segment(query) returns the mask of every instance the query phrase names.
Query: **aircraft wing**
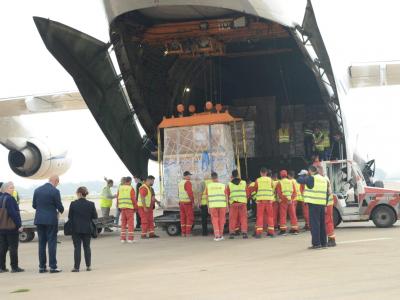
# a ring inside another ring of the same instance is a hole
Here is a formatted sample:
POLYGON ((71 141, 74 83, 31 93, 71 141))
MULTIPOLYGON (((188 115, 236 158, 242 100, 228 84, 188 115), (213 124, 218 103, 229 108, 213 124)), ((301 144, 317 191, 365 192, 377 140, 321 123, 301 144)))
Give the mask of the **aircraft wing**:
POLYGON ((349 74, 351 86, 352 88, 367 87, 379 86, 394 85, 400 85, 400 61, 392 61, 390 62, 375 62, 355 63, 349 66, 349 74))
POLYGON ((36 113, 53 112, 73 110, 87 109, 87 106, 81 95, 78 91, 74 91, 70 92, 64 92, 40 95, 33 95, 10 98, 0 99, 0 117, 11 117, 16 116, 36 113))

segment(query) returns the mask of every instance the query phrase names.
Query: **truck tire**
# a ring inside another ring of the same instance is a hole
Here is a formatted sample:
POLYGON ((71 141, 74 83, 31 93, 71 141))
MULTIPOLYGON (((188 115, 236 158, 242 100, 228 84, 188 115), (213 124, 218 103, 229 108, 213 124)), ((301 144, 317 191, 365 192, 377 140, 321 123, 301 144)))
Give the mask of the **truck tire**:
POLYGON ((336 228, 342 221, 339 211, 338 212, 337 208, 334 208, 333 211, 333 217, 334 227, 336 228))
POLYGON ((376 207, 373 211, 371 218, 376 227, 381 228, 387 228, 392 226, 396 221, 396 216, 394 211, 389 207, 384 205, 379 205, 381 206, 376 207))
POLYGON ((384 184, 383 181, 375 181, 374 184, 374 186, 380 188, 384 188, 384 184))
POLYGON ((180 223, 171 223, 167 225, 166 226, 166 231, 169 236, 177 236, 179 235, 181 231, 180 227, 180 223))
POLYGON ((19 240, 21 243, 25 243, 29 242, 33 240, 35 236, 35 232, 31 231, 27 231, 29 232, 23 232, 19 233, 19 240))

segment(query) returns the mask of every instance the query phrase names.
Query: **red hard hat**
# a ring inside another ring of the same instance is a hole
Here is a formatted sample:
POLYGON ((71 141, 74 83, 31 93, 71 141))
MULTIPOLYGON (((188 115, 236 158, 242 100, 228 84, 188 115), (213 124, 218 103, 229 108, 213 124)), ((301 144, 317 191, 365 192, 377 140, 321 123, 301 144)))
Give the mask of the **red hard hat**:
POLYGON ((280 172, 280 176, 281 178, 289 176, 288 175, 286 170, 281 170, 280 172))

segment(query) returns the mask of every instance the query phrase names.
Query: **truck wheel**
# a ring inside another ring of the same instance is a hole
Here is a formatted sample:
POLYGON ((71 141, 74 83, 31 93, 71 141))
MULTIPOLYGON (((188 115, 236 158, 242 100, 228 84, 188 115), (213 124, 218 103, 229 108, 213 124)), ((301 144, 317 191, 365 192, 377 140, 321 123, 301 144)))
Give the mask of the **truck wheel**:
POLYGON ((374 184, 374 186, 380 188, 384 188, 384 184, 383 181, 375 181, 374 184))
POLYGON ((23 232, 19 233, 19 240, 21 243, 25 243, 29 242, 33 240, 35 236, 35 232, 31 231, 27 232, 23 232))
POLYGON ((336 208, 334 208, 333 211, 333 217, 334 227, 336 228, 342 221, 340 214, 336 208))
POLYGON ((394 212, 391 208, 382 205, 375 208, 372 214, 372 219, 376 227, 380 228, 384 228, 391 227, 396 221, 396 217, 394 212))
POLYGON ((166 226, 166 231, 169 236, 175 236, 179 235, 181 231, 180 228, 180 223, 171 223, 166 226))

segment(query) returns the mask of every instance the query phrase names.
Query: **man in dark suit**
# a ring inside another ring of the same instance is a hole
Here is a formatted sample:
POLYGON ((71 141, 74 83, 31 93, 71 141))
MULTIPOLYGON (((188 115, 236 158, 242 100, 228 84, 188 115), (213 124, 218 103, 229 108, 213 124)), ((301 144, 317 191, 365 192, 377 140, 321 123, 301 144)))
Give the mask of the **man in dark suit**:
POLYGON ((81 245, 83 245, 85 259, 87 271, 91 271, 91 254, 90 243, 92 231, 96 230, 93 226, 93 220, 98 218, 97 213, 95 206, 93 202, 87 200, 86 197, 88 195, 88 191, 86 187, 79 187, 77 191, 78 200, 71 202, 69 210, 68 219, 71 220, 72 226, 72 238, 74 246, 74 268, 71 272, 79 272, 80 265, 81 259, 81 245))
POLYGON ((34 192, 32 207, 36 210, 34 222, 37 228, 39 243, 39 273, 43 273, 48 272, 46 265, 47 264, 46 249, 48 243, 49 261, 50 273, 58 273, 62 271, 57 268, 56 252, 57 248, 58 216, 58 213, 63 213, 64 209, 61 200, 60 192, 56 188, 59 183, 59 176, 52 176, 49 180, 49 182, 37 188, 34 192))

